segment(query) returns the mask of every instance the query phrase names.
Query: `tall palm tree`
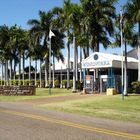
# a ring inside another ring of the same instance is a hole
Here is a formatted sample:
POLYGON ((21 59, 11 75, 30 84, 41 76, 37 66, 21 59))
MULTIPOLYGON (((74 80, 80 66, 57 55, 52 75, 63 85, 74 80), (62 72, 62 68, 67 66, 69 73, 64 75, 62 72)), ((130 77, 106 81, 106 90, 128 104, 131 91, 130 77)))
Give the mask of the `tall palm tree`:
POLYGON ((114 35, 115 39, 115 43, 114 41, 111 46, 114 47, 119 47, 117 46, 121 47, 121 41, 120 30, 120 25, 121 27, 122 25, 121 29, 122 27, 123 36, 123 40, 125 47, 124 54, 125 58, 124 63, 124 84, 123 82, 124 88, 124 95, 127 95, 127 45, 130 45, 134 47, 136 46, 136 41, 137 35, 134 33, 133 24, 131 24, 129 23, 126 15, 125 14, 124 12, 123 17, 123 23, 121 23, 121 25, 120 24, 120 19, 121 17, 119 16, 117 17, 116 22, 116 31, 114 35))
POLYGON ((58 16, 57 24, 59 20, 59 30, 60 30, 66 34, 66 41, 67 57, 66 63, 67 65, 67 89, 69 89, 70 85, 69 81, 70 79, 69 74, 70 76, 70 49, 71 35, 71 31, 70 33, 71 27, 71 22, 70 17, 72 5, 71 0, 64 0, 63 7, 64 8, 57 7, 52 10, 54 14, 57 14, 58 16))
MULTIPOLYGON (((49 45, 47 41, 48 41, 49 36, 49 32, 51 28, 58 28, 58 24, 56 19, 56 14, 55 14, 51 11, 50 11, 47 13, 41 11, 39 12, 40 20, 30 20, 29 19, 28 24, 32 26, 31 29, 30 33, 35 35, 34 36, 35 38, 39 38, 39 42, 41 46, 41 42, 43 42, 42 45, 44 51, 42 55, 44 56, 45 60, 45 69, 46 73, 45 71, 46 87, 47 85, 47 78, 48 80, 47 76, 48 70, 49 57, 48 53, 49 55, 49 45)), ((54 31, 56 35, 56 37, 54 38, 52 38, 52 51, 54 56, 58 58, 58 52, 59 54, 59 58, 63 60, 62 57, 63 59, 61 52, 60 54, 60 49, 62 49, 64 44, 63 43, 63 35, 61 35, 58 31, 54 31)))
POLYGON ((116 15, 115 14, 115 7, 114 5, 117 0, 93 0, 95 1, 87 0, 81 0, 81 2, 84 12, 88 15, 85 18, 86 22, 88 25, 88 30, 90 35, 91 41, 90 45, 91 44, 93 45, 89 46, 92 48, 94 52, 99 51, 99 45, 100 43, 103 44, 103 45, 106 49, 110 43, 109 36, 112 36, 114 31, 113 24, 113 19, 114 19, 116 15))
POLYGON ((69 89, 70 85, 69 81, 70 79, 69 75, 70 73, 70 22, 71 24, 70 19, 71 10, 70 10, 72 6, 71 0, 64 0, 63 11, 63 18, 64 24, 65 26, 64 27, 67 35, 66 36, 67 53, 67 89, 69 89))
MULTIPOLYGON (((48 47, 47 39, 48 41, 49 32, 52 20, 52 13, 50 11, 46 13, 47 12, 41 11, 39 11, 39 18, 40 18, 39 20, 35 19, 32 19, 28 21, 28 23, 31 27, 31 32, 34 33, 36 38, 40 38, 40 41, 44 42, 43 43, 43 47, 44 47, 46 51, 44 53, 44 57, 47 52, 48 54, 48 49, 47 45, 48 47)), ((47 65, 48 67, 48 62, 47 64, 48 61, 46 60, 45 70, 47 71, 48 70, 47 65)), ((47 78, 48 80, 47 75, 45 75, 46 79, 47 80, 47 78)), ((47 86, 47 82, 48 81, 44 81, 46 82, 46 86, 47 86)), ((44 58, 47 59, 49 58, 44 58)))
POLYGON ((138 26, 138 38, 137 42, 138 46, 137 44, 138 48, 138 61, 139 59, 138 66, 138 81, 140 81, 140 1, 138 0, 129 0, 125 6, 124 7, 126 15, 128 16, 129 22, 133 24, 133 25, 137 24, 138 26))
POLYGON ((12 56, 11 51, 9 44, 10 40, 10 30, 8 26, 4 25, 2 26, 0 26, 0 53, 2 57, 0 58, 2 58, 2 62, 5 62, 3 63, 5 67, 5 77, 4 75, 5 82, 4 82, 7 86, 8 84, 9 77, 8 74, 8 60, 10 60, 11 56, 12 56))
POLYGON ((73 92, 76 92, 76 82, 78 79, 78 73, 77 75, 78 69, 78 65, 77 67, 78 61, 78 52, 77 48, 78 46, 77 41, 79 36, 80 28, 81 16, 82 18, 81 11, 81 7, 77 4, 73 4, 72 7, 70 17, 71 22, 71 26, 73 34, 73 47, 74 51, 73 53, 74 57, 73 66, 73 92))
POLYGON ((63 36, 62 37, 59 33, 56 37, 52 38, 52 44, 51 42, 52 46, 52 50, 53 62, 53 88, 54 86, 54 78, 55 64, 54 65, 55 61, 54 58, 55 58, 59 61, 60 59, 63 63, 64 61, 64 57, 61 51, 61 49, 65 48, 64 47, 63 36))

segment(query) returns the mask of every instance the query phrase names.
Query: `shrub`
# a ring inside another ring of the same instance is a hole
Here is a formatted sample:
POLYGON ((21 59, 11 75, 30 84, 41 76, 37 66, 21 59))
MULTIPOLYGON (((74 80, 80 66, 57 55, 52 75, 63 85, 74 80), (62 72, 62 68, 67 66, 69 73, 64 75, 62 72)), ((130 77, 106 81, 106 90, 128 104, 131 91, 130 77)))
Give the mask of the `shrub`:
POLYGON ((45 85, 45 80, 42 80, 41 83, 41 85, 44 89, 45 85))
POLYGON ((133 93, 133 89, 132 88, 128 88, 127 91, 129 93, 133 93))
POLYGON ((140 82, 136 81, 135 81, 131 83, 132 87, 134 93, 136 93, 140 94, 140 82))
POLYGON ((29 80, 25 80, 24 83, 25 86, 28 86, 29 84, 29 80))
POLYGON ((73 80, 70 80, 70 87, 73 87, 73 80))
POLYGON ((18 82, 19 85, 23 85, 23 80, 21 80, 19 81, 18 82))
POLYGON ((63 85, 66 89, 67 84, 66 86, 67 83, 67 80, 62 80, 62 87, 63 85))
POLYGON ((17 86, 18 86, 18 80, 13 80, 12 83, 12 85, 17 86))
POLYGON ((36 87, 39 87, 40 85, 40 80, 37 80, 36 83, 36 87))
POLYGON ((0 85, 4 85, 4 80, 0 80, 0 85))
POLYGON ((30 81, 29 82, 32 87, 35 83, 34 80, 32 80, 30 81))
POLYGON ((80 81, 76 81, 76 89, 80 90, 81 85, 80 81))
POLYGON ((59 88, 60 87, 60 83, 59 80, 55 80, 54 83, 55 87, 59 88))

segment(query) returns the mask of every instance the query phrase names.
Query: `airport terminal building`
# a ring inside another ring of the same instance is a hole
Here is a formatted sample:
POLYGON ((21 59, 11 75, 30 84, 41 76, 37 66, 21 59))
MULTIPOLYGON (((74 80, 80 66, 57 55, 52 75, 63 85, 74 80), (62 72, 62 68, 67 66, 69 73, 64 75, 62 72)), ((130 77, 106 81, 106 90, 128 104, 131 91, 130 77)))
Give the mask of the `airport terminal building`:
MULTIPOLYGON (((82 61, 82 67, 84 74, 84 87, 88 89, 89 87, 93 92, 96 91, 102 93, 102 92, 106 92, 107 88, 115 88, 117 93, 120 93, 121 91, 121 84, 122 66, 122 61, 124 64, 124 57, 123 57, 119 55, 110 54, 98 52, 95 52, 88 57, 82 61)), ((137 80, 138 72, 138 65, 137 54, 137 50, 135 49, 128 53, 127 62, 127 87, 129 87, 130 86, 132 81, 136 81, 137 80), (131 56, 135 56, 135 58, 133 57, 131 56)))
MULTIPOLYGON (((124 57, 123 57, 120 55, 114 54, 110 54, 99 52, 95 52, 85 59, 82 60, 82 71, 83 87, 90 88, 94 92, 99 92, 101 93, 106 92, 107 88, 115 88, 117 93, 121 93, 121 88, 122 76, 121 78, 122 72, 122 59, 123 61, 123 70, 124 68, 124 57)), ((138 73, 138 60, 137 49, 133 49, 127 53, 127 87, 130 87, 132 81, 137 81, 138 73)), ((55 77, 60 80, 67 79, 67 64, 65 63, 59 62, 55 64, 55 77)), ((71 58, 70 65, 70 78, 72 81, 73 75, 73 61, 71 58)), ((78 78, 79 80, 80 71, 80 67, 78 69, 78 78)), ((78 61, 78 66, 80 66, 80 61, 79 63, 78 61)))

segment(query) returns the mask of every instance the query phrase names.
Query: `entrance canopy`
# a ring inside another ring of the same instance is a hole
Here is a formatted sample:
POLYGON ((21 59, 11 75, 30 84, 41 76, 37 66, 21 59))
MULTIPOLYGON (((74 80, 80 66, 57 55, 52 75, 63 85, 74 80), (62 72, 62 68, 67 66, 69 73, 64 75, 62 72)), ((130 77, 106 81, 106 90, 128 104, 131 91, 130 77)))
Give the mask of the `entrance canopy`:
MULTIPOLYGON (((91 69, 98 68, 107 68, 111 67, 116 68, 121 68, 122 56, 119 55, 109 54, 98 52, 96 52, 92 54, 88 57, 82 61, 82 68, 93 68, 91 69)), ((128 69, 138 69, 138 60, 134 58, 130 57, 127 57, 127 65, 128 69)), ((124 62, 124 58, 123 56, 123 60, 124 62)))

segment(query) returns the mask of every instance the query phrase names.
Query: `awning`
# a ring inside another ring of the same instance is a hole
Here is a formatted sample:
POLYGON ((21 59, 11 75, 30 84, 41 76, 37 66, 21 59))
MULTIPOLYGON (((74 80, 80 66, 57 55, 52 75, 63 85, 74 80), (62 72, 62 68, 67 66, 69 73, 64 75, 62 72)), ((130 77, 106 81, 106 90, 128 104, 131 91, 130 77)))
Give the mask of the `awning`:
MULTIPOLYGON (((107 68, 111 67, 116 68, 121 68, 122 58, 122 56, 118 55, 103 53, 99 52, 95 52, 85 59, 82 60, 82 68, 93 68, 91 69, 98 68, 107 68)), ((130 57, 127 57, 127 65, 128 69, 138 69, 138 60, 134 58, 130 57)), ((123 60, 124 62, 124 58, 123 56, 123 60)))

